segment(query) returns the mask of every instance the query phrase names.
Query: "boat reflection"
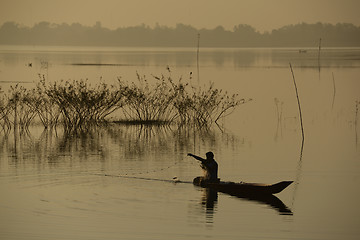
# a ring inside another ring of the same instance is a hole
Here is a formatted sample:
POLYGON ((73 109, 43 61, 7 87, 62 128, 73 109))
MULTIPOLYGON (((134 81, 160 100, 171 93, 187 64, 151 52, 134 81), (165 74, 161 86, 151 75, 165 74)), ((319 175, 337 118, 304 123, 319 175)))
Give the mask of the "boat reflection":
MULTIPOLYGON (((221 193, 224 194, 231 195, 231 196, 244 200, 255 202, 260 204, 264 204, 269 206, 273 209, 277 211, 280 215, 293 215, 292 211, 283 203, 280 199, 273 195, 259 196, 255 195, 237 194, 221 193)), ((206 209, 207 218, 211 218, 213 217, 217 202, 218 202, 218 191, 208 188, 203 188, 202 204, 206 209)))

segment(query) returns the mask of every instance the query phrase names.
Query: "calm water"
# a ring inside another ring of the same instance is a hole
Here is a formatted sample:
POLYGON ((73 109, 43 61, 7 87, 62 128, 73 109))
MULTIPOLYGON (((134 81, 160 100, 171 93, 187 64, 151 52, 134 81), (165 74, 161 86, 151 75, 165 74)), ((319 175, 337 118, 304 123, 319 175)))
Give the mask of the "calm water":
POLYGON ((360 49, 324 49, 321 54, 320 69, 316 49, 308 49, 306 53, 299 53, 298 49, 200 49, 200 73, 197 72, 196 49, 143 49, 18 47, 2 46, 0 52, 0 83, 3 91, 19 82, 26 87, 31 87, 38 81, 38 74, 44 75, 51 81, 74 79, 87 79, 92 83, 103 81, 113 84, 119 76, 131 82, 136 80, 136 72, 151 79, 151 75, 170 74, 174 78, 182 78, 195 84, 214 82, 215 86, 254 100, 241 106, 221 123, 221 128, 202 129, 167 127, 123 126, 115 125, 89 130, 88 134, 74 136, 65 134, 61 128, 46 131, 40 126, 32 126, 28 132, 0 132, 0 239, 360 239, 360 192, 358 187, 360 183, 360 127, 356 125, 356 101, 360 101, 360 49), (197 163, 185 155, 189 152, 202 155, 211 150, 219 164, 219 175, 223 180, 273 183, 284 180, 296 181, 276 197, 293 213, 285 213, 278 207, 264 202, 238 198, 220 193, 214 196, 188 182, 202 173, 197 163), (293 66, 302 107, 305 135, 305 145, 300 159, 301 135, 296 98, 289 63, 293 66), (175 184, 171 180, 175 175, 184 182, 175 184))

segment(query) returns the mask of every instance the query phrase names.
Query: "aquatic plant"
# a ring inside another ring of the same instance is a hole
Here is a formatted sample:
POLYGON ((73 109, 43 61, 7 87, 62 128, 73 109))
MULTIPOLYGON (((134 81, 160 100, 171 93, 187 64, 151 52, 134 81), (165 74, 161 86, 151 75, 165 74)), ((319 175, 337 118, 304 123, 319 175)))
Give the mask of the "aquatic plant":
POLYGON ((195 122, 201 125, 216 122, 220 119, 230 114, 235 107, 241 104, 251 101, 252 99, 239 98, 238 94, 229 95, 228 92, 214 88, 214 84, 212 83, 208 86, 196 87, 181 83, 175 84, 171 82, 175 91, 174 106, 176 109, 181 122, 195 122))
POLYGON ((40 81, 37 83, 36 88, 32 89, 32 100, 29 104, 34 110, 37 114, 37 116, 44 126, 46 128, 56 126, 58 123, 60 115, 60 110, 59 106, 56 105, 54 100, 49 97, 45 83, 45 76, 43 75, 39 75, 40 81))
POLYGON ((157 80, 154 84, 150 84, 146 77, 147 76, 142 76, 137 73, 137 82, 133 82, 129 84, 125 91, 122 92, 126 99, 126 103, 123 107, 123 111, 126 119, 133 121, 148 122, 170 122, 174 119, 173 102, 175 96, 174 91, 168 83, 164 77, 158 78, 154 78, 157 80))
POLYGON ((0 96, 0 124, 5 128, 17 127, 26 128, 37 118, 46 128, 63 124, 66 130, 85 130, 91 125, 108 122, 111 114, 111 121, 124 122, 140 124, 148 123, 167 124, 175 123, 180 124, 194 123, 200 125, 208 125, 215 122, 231 113, 236 106, 252 100, 246 100, 241 98, 236 94, 231 95, 214 87, 214 83, 207 86, 195 87, 188 83, 184 83, 182 78, 175 80, 170 76, 153 76, 151 81, 137 73, 137 81, 129 83, 119 78, 117 84, 111 85, 102 83, 91 86, 87 80, 72 80, 47 83, 44 75, 39 75, 40 79, 36 86, 29 90, 17 84, 15 87, 11 86, 7 94, 0 96))
POLYGON ((36 118, 40 119, 46 129, 49 126, 53 126, 57 124, 58 115, 59 115, 56 111, 56 107, 49 99, 45 91, 44 83, 44 79, 41 77, 39 82, 35 88, 29 90, 18 84, 14 86, 10 86, 8 93, 1 96, 0 101, 0 122, 3 128, 27 128, 33 121, 36 118))
POLYGON ((18 86, 20 85, 16 83, 15 87, 11 85, 9 91, 8 89, 8 94, 6 94, 2 104, 5 102, 6 106, 2 106, 2 111, 4 115, 4 120, 6 124, 10 129, 12 125, 15 128, 25 128, 29 126, 36 114, 33 109, 30 105, 32 100, 31 92, 22 86, 18 86))
POLYGON ((59 85, 57 82, 50 85, 46 88, 46 94, 54 105, 59 109, 62 119, 62 121, 66 128, 71 129, 85 128, 90 124, 96 124, 100 122, 104 122, 106 117, 117 109, 122 107, 123 103, 122 100, 123 96, 121 88, 123 87, 120 83, 117 87, 113 85, 109 86, 105 83, 102 83, 93 87, 84 80, 75 80, 71 81, 61 81, 59 85))
POLYGON ((175 122, 180 124, 191 123, 196 123, 200 125, 209 124, 213 123, 226 116, 238 105, 251 101, 251 99, 245 99, 241 98, 236 94, 230 95, 226 92, 215 88, 213 83, 208 86, 200 87, 195 87, 183 82, 182 78, 175 80, 170 76, 152 76, 157 81, 151 85, 145 76, 141 76, 137 74, 138 79, 137 83, 131 83, 126 94, 126 103, 123 108, 124 112, 128 119, 149 122, 165 122, 170 123, 175 122))
MULTIPOLYGON (((10 127, 10 123, 8 119, 9 112, 9 108, 8 108, 6 99, 4 95, 3 94, 0 98, 0 125, 1 125, 3 129, 7 127, 8 128, 10 127)), ((3 91, 1 91, 1 86, 0 88, 0 92, 3 93, 3 91)))
POLYGON ((249 99, 239 98, 238 94, 229 95, 226 91, 224 93, 220 88, 220 90, 215 88, 212 82, 209 87, 201 88, 194 90, 193 99, 193 105, 192 107, 195 114, 195 120, 200 124, 205 124, 209 123, 214 122, 216 123, 219 119, 224 117, 230 114, 229 111, 234 109, 237 106, 245 103, 253 99, 249 99))
POLYGON ((284 102, 279 100, 278 98, 274 98, 274 102, 276 107, 276 112, 278 125, 282 123, 283 117, 282 118, 283 112, 282 113, 283 109, 284 102))

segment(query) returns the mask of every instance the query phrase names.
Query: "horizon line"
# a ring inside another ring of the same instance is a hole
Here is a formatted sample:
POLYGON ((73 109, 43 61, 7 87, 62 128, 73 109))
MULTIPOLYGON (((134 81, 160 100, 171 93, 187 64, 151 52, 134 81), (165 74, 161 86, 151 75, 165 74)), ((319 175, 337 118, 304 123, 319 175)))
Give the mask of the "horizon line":
POLYGON ((98 27, 112 31, 119 29, 122 29, 138 27, 144 27, 153 30, 157 28, 161 28, 176 29, 178 25, 181 25, 193 28, 198 31, 205 30, 214 30, 218 28, 224 29, 224 31, 228 31, 233 32, 235 27, 240 26, 248 26, 254 29, 256 32, 261 33, 271 32, 275 30, 281 29, 285 27, 305 24, 308 25, 314 25, 318 24, 335 26, 339 24, 343 25, 350 24, 356 27, 360 28, 360 25, 356 25, 355 23, 347 22, 342 22, 332 23, 319 21, 310 23, 304 21, 296 23, 284 24, 283 26, 269 30, 260 31, 250 24, 244 23, 235 24, 232 29, 228 29, 221 25, 218 25, 211 28, 203 27, 197 27, 193 25, 179 22, 172 26, 170 25, 164 25, 157 22, 152 26, 149 24, 143 23, 135 25, 121 26, 114 28, 110 28, 102 25, 101 21, 97 21, 92 25, 88 25, 78 22, 71 22, 73 23, 63 22, 59 23, 43 20, 35 23, 31 26, 13 20, 4 21, 0 24, 0 28, 7 23, 15 23, 18 27, 25 28, 32 28, 42 23, 48 23, 51 25, 60 26, 65 24, 66 25, 71 26, 75 24, 78 24, 84 27, 98 27))

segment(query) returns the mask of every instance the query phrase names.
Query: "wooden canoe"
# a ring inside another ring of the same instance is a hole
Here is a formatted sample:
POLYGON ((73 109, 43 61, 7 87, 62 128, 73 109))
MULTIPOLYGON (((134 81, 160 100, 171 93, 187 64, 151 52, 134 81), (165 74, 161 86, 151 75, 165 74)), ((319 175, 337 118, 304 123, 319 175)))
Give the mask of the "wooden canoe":
POLYGON ((208 188, 221 192, 233 195, 270 195, 279 193, 291 184, 294 181, 284 181, 274 184, 247 183, 241 182, 237 183, 233 182, 226 182, 222 181, 216 182, 210 182, 204 181, 202 177, 197 177, 193 180, 193 184, 197 186, 208 188))

